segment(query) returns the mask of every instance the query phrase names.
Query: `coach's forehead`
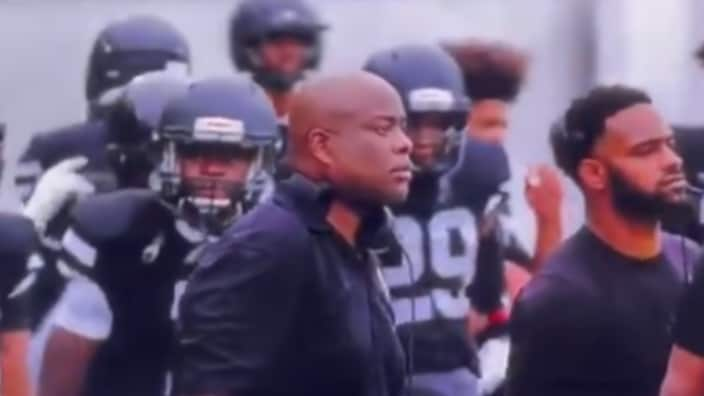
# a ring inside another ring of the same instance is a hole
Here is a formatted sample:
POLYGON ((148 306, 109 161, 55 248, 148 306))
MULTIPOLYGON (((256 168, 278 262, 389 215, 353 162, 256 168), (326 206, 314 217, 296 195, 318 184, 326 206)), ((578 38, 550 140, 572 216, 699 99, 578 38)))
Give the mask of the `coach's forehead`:
POLYGON ((610 145, 626 150, 634 146, 644 142, 666 138, 672 135, 671 129, 657 110, 653 105, 646 103, 640 103, 626 108, 616 113, 607 119, 605 125, 605 133, 603 137, 604 142, 610 145))

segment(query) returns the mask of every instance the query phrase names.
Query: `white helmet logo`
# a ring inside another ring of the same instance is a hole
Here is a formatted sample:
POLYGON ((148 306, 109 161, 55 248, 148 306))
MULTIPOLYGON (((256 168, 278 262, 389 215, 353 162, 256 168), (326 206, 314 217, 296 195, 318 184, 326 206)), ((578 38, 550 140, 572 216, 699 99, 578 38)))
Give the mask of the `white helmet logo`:
POLYGON ((428 88, 421 88, 410 91, 408 95, 409 108, 414 111, 451 111, 454 101, 453 93, 448 90, 430 87, 428 88))

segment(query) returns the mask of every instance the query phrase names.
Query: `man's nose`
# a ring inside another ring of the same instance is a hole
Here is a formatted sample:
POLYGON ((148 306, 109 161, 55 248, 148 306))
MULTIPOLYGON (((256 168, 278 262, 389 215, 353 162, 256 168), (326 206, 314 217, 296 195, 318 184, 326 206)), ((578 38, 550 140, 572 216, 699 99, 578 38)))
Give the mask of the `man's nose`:
POLYGON ((665 145, 664 152, 664 157, 663 161, 665 169, 671 171, 682 171, 683 167, 683 160, 676 149, 668 145, 665 145))
POLYGON ((413 142, 405 132, 399 127, 395 135, 397 136, 396 140, 394 144, 394 149, 397 153, 407 155, 411 153, 413 146, 413 142))
POLYGON ((226 169, 225 165, 218 161, 203 160, 201 164, 200 170, 202 174, 209 176, 219 176, 225 173, 226 169))

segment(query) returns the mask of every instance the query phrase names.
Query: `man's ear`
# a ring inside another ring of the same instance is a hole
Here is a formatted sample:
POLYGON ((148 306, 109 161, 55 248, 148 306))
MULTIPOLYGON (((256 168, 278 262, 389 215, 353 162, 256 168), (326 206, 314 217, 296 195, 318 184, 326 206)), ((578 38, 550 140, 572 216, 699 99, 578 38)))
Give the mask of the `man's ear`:
POLYGON ((321 128, 312 128, 307 134, 307 142, 313 158, 322 163, 327 165, 333 162, 333 157, 330 148, 330 143, 331 133, 321 128))
POLYGON ((577 170, 579 178, 584 188, 595 190, 603 190, 607 188, 609 175, 606 167, 600 160, 589 158, 585 158, 580 163, 577 170))

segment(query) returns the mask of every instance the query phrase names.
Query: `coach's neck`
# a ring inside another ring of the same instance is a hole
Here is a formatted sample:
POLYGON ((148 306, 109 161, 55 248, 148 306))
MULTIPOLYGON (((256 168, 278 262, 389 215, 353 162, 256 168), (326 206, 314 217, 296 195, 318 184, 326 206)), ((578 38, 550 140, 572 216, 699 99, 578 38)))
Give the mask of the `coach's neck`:
POLYGON ((358 232, 361 225, 362 217, 358 210, 350 205, 341 200, 336 199, 332 201, 326 219, 331 226, 339 233, 350 246, 355 246, 356 244, 358 232))
POLYGON ((618 212, 611 204, 600 205, 595 202, 587 203, 587 225, 591 231, 612 248, 625 256, 638 259, 648 259, 657 256, 661 250, 660 222, 655 219, 635 219, 627 217, 618 212))

